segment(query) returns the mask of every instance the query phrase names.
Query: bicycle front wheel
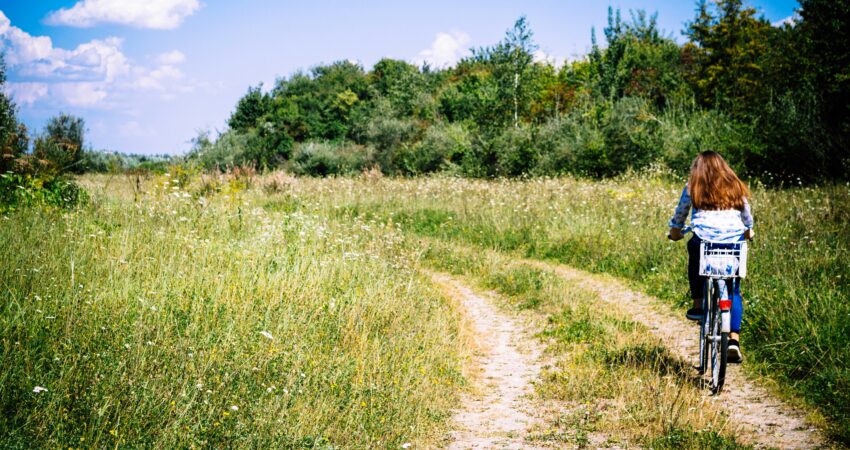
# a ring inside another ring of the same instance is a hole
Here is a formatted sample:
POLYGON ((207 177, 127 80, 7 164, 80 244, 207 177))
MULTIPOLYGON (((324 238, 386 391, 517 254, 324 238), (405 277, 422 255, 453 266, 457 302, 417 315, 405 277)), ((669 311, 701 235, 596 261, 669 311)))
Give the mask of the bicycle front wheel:
POLYGON ((711 332, 709 338, 709 342, 712 374, 710 386, 712 394, 718 394, 722 390, 725 380, 727 360, 728 342, 728 333, 721 332, 721 314, 716 303, 712 306, 711 321, 711 332))
POLYGON ((709 365, 710 357, 709 349, 710 351, 709 339, 711 335, 711 323, 709 314, 708 314, 711 296, 712 296, 711 281, 707 279, 704 283, 704 292, 702 304, 703 311, 706 312, 699 323, 699 364, 697 368, 699 375, 704 375, 709 365))

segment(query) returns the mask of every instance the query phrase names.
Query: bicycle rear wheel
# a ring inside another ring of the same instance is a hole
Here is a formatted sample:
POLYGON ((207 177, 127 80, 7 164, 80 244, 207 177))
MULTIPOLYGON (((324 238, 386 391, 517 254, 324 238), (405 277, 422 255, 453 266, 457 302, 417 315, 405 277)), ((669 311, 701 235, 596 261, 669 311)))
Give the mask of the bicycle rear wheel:
POLYGON ((718 394, 722 390, 725 380, 727 360, 728 342, 728 333, 721 332, 721 312, 718 306, 716 299, 712 299, 711 311, 710 318, 711 331, 708 337, 709 341, 711 364, 711 380, 710 387, 712 394, 718 394))

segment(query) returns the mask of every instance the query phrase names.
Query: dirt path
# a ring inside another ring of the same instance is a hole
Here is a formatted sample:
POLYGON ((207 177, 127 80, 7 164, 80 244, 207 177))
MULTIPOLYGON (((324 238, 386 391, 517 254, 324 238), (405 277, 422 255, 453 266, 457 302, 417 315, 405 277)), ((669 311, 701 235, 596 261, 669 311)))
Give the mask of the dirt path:
MULTIPOLYGON (((739 365, 728 365, 726 383, 721 394, 713 398, 730 414, 729 426, 738 433, 742 441, 763 448, 795 449, 824 447, 826 441, 820 432, 806 423, 802 413, 788 406, 761 387, 744 377, 739 365)), ((653 334, 660 338, 666 347, 689 363, 698 360, 697 337, 697 327, 682 316, 672 313, 669 308, 658 300, 630 289, 622 282, 610 277, 591 274, 568 266, 552 264, 534 260, 521 260, 525 263, 546 270, 552 270, 564 279, 579 283, 582 287, 597 293, 603 301, 616 307, 632 316, 634 320, 649 328, 653 334)))
POLYGON ((533 383, 538 377, 541 367, 541 347, 518 318, 503 313, 494 304, 492 297, 477 294, 450 276, 443 274, 431 274, 433 281, 444 289, 447 294, 459 302, 472 329, 476 350, 473 361, 476 372, 472 376, 480 388, 463 399, 461 408, 455 414, 447 449, 526 449, 539 448, 526 442, 524 438, 536 422, 532 401, 533 383))

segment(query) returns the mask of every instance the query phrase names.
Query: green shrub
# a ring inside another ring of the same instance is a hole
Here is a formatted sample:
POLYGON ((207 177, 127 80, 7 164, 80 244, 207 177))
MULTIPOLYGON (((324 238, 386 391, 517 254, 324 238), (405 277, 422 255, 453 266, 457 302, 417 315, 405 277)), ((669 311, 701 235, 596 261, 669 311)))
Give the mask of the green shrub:
POLYGON ((348 143, 338 144, 327 142, 307 142, 295 146, 289 168, 296 174, 317 176, 342 175, 358 173, 375 164, 374 150, 370 147, 348 143))
POLYGON ((400 160, 403 172, 413 174, 420 174, 434 172, 442 170, 457 170, 457 165, 470 150, 472 145, 470 134, 462 124, 439 123, 427 129, 422 140, 410 148, 409 152, 400 160))
POLYGON ((20 173, 8 172, 0 175, 0 211, 12 210, 24 207, 43 205, 55 206, 65 208, 71 207, 87 201, 88 197, 85 191, 76 184, 62 177, 56 176, 49 176, 41 177, 20 173))
POLYGON ((493 141, 493 150, 496 154, 497 164, 496 174, 504 176, 516 176, 528 174, 534 166, 538 158, 538 150, 533 139, 533 127, 521 126, 519 127, 509 127, 503 130, 493 141))
POLYGON ((667 109, 660 119, 658 130, 659 159, 669 167, 683 175, 688 173, 691 164, 697 153, 706 150, 714 150, 720 152, 739 174, 746 174, 746 156, 762 153, 762 146, 747 126, 738 122, 721 112, 680 105, 667 109))
POLYGON ((615 102, 606 115, 603 129, 606 145, 605 158, 600 160, 600 164, 595 171, 598 175, 614 175, 623 172, 628 169, 638 169, 646 166, 658 158, 658 131, 659 121, 653 108, 649 101, 643 98, 633 97, 625 97, 615 102))
POLYGON ((576 110, 571 115, 555 117, 541 126, 535 140, 539 154, 537 164, 532 172, 536 175, 557 175, 569 173, 584 175, 591 175, 603 173, 608 166, 607 147, 604 134, 595 117, 597 112, 591 110, 576 110))

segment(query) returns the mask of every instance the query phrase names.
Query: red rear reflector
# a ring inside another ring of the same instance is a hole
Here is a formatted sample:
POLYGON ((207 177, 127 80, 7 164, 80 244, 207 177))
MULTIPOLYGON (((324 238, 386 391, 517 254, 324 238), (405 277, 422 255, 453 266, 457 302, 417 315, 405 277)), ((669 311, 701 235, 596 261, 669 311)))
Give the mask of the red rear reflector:
POLYGON ((720 309, 725 311, 726 310, 730 310, 732 306, 732 301, 729 299, 720 299, 719 302, 720 309))

